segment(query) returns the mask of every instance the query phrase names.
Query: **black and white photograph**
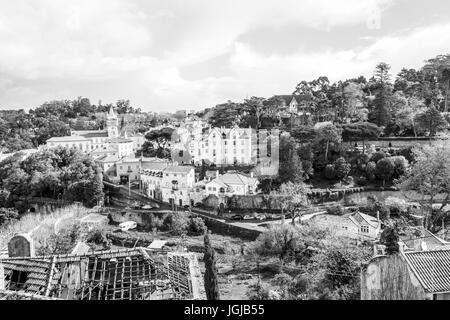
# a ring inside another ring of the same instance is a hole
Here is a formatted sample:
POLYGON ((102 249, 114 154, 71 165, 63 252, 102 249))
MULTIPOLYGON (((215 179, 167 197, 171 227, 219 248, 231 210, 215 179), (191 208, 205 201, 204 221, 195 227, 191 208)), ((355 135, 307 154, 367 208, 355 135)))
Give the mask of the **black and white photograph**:
POLYGON ((450 300, 450 1, 441 0, 0 0, 0 301, 0 307, 9 300, 31 300, 44 306, 71 301, 126 301, 155 311, 159 304, 179 318, 262 318, 270 313, 280 316, 286 303, 300 310, 314 299, 316 309, 334 299, 363 305, 369 300, 450 300))

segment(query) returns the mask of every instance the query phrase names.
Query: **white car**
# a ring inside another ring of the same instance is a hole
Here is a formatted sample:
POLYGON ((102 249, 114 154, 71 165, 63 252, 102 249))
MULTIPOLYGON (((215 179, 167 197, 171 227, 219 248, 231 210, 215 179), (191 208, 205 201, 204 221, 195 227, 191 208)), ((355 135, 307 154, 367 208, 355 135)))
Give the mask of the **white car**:
POLYGON ((125 221, 127 222, 120 223, 119 226, 120 230, 123 231, 131 230, 136 228, 137 227, 137 223, 134 221, 125 221))

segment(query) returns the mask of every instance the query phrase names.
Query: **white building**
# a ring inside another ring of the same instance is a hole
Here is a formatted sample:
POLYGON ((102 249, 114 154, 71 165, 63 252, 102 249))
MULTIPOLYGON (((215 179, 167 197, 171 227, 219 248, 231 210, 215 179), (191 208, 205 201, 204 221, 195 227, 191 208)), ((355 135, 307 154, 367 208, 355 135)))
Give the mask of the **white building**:
POLYGON ((228 173, 221 175, 219 175, 217 170, 216 178, 211 180, 210 182, 205 183, 205 195, 207 196, 211 195, 222 196, 245 195, 252 195, 256 193, 257 187, 259 182, 258 179, 254 178, 252 173, 249 177, 240 173, 228 173))
POLYGON ((119 130, 118 119, 112 107, 108 111, 106 122, 106 130, 82 130, 72 131, 70 136, 57 137, 53 137, 47 140, 47 147, 52 148, 60 146, 71 148, 75 148, 85 153, 91 154, 94 158, 98 158, 106 156, 116 156, 121 157, 130 155, 137 150, 137 145, 142 145, 142 137, 131 138, 119 136, 119 130))
POLYGON ((195 172, 193 166, 181 166, 165 163, 149 163, 142 169, 140 177, 141 177, 142 189, 144 193, 151 197, 161 201, 175 204, 181 206, 192 204, 190 194, 194 186, 195 180, 195 172))
POLYGON ((132 157, 123 157, 115 163, 117 176, 122 183, 127 183, 129 179, 130 182, 139 181, 141 180, 141 171, 149 166, 151 166, 156 163, 161 163, 167 165, 169 161, 161 159, 155 158, 150 158, 138 157, 140 158, 132 157))

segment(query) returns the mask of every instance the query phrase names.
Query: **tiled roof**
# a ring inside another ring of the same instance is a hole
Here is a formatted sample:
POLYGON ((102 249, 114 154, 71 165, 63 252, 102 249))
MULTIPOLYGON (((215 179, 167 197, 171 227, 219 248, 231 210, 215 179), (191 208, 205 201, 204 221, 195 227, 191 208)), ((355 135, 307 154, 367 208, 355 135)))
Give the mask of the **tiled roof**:
POLYGON ((173 173, 188 173, 195 169, 191 166, 167 166, 164 172, 173 173))
POLYGON ((96 132, 80 133, 78 133, 79 135, 84 137, 87 138, 105 137, 108 137, 108 132, 104 131, 100 131, 96 132))
POLYGON ((238 173, 227 173, 225 174, 220 176, 219 178, 215 179, 215 180, 219 179, 222 182, 228 185, 229 184, 237 184, 242 185, 246 184, 249 185, 253 185, 258 180, 255 178, 251 178, 238 173))
POLYGON ((152 162, 144 162, 141 167, 143 170, 156 171, 163 171, 167 166, 167 164, 166 163, 152 162))
POLYGON ((415 249, 415 240, 419 240, 425 244, 427 250, 445 250, 450 249, 450 243, 441 239, 429 231, 424 229, 424 236, 418 238, 416 235, 412 234, 405 235, 400 237, 401 241, 405 244, 407 248, 411 249, 415 249))
POLYGON ((427 293, 450 292, 450 250, 437 250, 435 251, 405 252, 402 253, 409 266, 424 288, 427 293))
POLYGON ((104 163, 114 163, 119 161, 120 160, 119 156, 115 155, 110 155, 112 156, 103 156, 103 157, 96 160, 96 161, 104 163))
POLYGON ((132 140, 127 138, 123 138, 119 137, 118 138, 114 138, 109 140, 110 143, 131 143, 134 141, 132 140))
POLYGON ((85 141, 89 140, 82 136, 72 135, 74 136, 51 137, 53 138, 48 139, 47 142, 64 142, 81 141, 85 141))

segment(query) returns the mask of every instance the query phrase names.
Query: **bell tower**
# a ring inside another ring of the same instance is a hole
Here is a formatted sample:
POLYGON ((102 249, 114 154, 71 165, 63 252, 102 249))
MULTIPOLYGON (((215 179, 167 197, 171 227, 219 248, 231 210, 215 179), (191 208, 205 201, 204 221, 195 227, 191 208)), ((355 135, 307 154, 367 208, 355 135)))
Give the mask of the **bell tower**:
POLYGON ((112 106, 111 106, 107 114, 106 124, 108 136, 110 139, 116 138, 119 136, 118 133, 118 119, 114 111, 112 106))

